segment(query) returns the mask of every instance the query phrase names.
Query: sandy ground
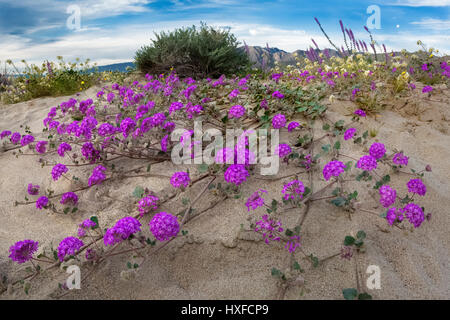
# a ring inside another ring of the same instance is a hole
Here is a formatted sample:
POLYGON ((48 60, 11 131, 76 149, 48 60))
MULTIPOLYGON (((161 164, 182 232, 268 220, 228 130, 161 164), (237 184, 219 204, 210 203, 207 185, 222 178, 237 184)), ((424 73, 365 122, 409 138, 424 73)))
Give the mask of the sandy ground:
MULTIPOLYGON (((369 142, 385 142, 390 154, 393 148, 403 151, 410 158, 408 167, 421 171, 428 163, 434 170, 423 178, 429 192, 418 202, 433 214, 431 220, 412 232, 390 227, 384 219, 364 212, 355 212, 350 221, 347 214, 325 201, 316 201, 307 215, 302 232, 302 247, 305 253, 323 258, 339 252, 344 236, 362 230, 367 233, 366 253, 358 256, 358 264, 364 284, 367 276, 365 272, 368 265, 378 265, 381 269, 381 290, 367 290, 375 299, 447 299, 450 295, 450 186, 449 89, 427 101, 421 96, 410 98, 409 104, 395 103, 377 117, 369 117, 356 126, 360 134, 367 129, 378 129, 378 135, 369 142)), ((262 188, 268 191, 267 199, 281 198, 282 183, 288 180, 268 181, 252 177, 243 187, 243 199, 228 199, 187 224, 184 229, 189 231, 188 236, 177 239, 155 255, 149 256, 137 271, 135 279, 125 280, 120 277, 121 270, 127 270, 126 263, 131 260, 130 256, 117 256, 97 268, 82 285, 81 290, 69 292, 63 299, 274 299, 278 291, 276 279, 271 276, 272 266, 285 271, 289 260, 289 254, 282 244, 267 245, 254 233, 241 231, 241 224, 248 229, 250 216, 265 213, 261 208, 249 215, 244 204, 246 198, 257 189, 262 188)), ((65 236, 76 235, 76 224, 96 213, 104 226, 110 226, 119 218, 136 213, 136 199, 131 196, 135 186, 142 186, 161 193, 170 185, 167 178, 139 178, 107 183, 99 189, 94 188, 81 194, 79 211, 74 214, 65 215, 37 210, 33 205, 13 207, 14 200, 23 201, 28 182, 53 188, 57 192, 69 191, 70 183, 64 180, 51 182, 50 167, 40 168, 37 156, 23 156, 16 158, 10 151, 0 153, 0 273, 14 280, 24 274, 24 268, 13 264, 8 257, 8 248, 15 242, 27 238, 37 240, 44 246, 53 241, 55 248, 65 236)), ((285 299, 342 299, 342 289, 356 286, 354 262, 334 257, 314 269, 298 250, 295 257, 304 270, 305 288, 297 286, 287 290, 285 299)), ((67 97, 41 99, 0 107, 0 129, 20 130, 19 125, 27 124, 34 134, 42 135, 42 120, 52 106, 68 99, 67 97)), ((68 276, 63 270, 38 277, 33 281, 28 297, 21 289, 8 290, 0 299, 47 299, 55 297, 58 287, 68 276)), ((362 207, 382 213, 384 209, 370 196, 375 192, 361 184, 348 183, 349 188, 359 190, 362 207)), ((328 117, 335 121, 342 118, 350 120, 349 111, 356 108, 350 101, 336 101, 329 104, 328 117)), ((405 174, 392 175, 391 184, 403 196, 410 176, 405 174)), ((358 158, 363 154, 364 150, 350 142, 344 142, 342 153, 358 158)), ((299 210, 290 210, 279 216, 286 227, 292 226, 299 216, 299 210)), ((152 166, 152 172, 169 175, 180 168, 168 163, 152 166)), ((163 206, 162 210, 175 213, 181 210, 181 195, 163 206)), ((214 196, 208 193, 196 205, 199 209, 207 207, 214 196)), ((326 185, 320 172, 315 172, 314 190, 326 185)), ((206 180, 187 192, 191 199, 204 187, 206 180)), ((89 173, 83 170, 72 170, 74 174, 86 181, 89 173)), ((279 174, 284 175, 299 171, 283 165, 279 174)), ((317 122, 316 137, 322 136, 321 123, 317 122)), ((95 88, 86 91, 86 96, 94 96, 95 88)), ((151 218, 147 215, 142 222, 144 227, 151 218)), ((121 162, 116 165, 131 166, 132 162, 121 162)), ((308 175, 304 174, 299 178, 306 183, 308 175)), ((387 173, 388 168, 383 168, 379 173, 387 173)), ((325 162, 321 159, 320 171, 325 162)), ((315 150, 321 150, 319 142, 315 150)))

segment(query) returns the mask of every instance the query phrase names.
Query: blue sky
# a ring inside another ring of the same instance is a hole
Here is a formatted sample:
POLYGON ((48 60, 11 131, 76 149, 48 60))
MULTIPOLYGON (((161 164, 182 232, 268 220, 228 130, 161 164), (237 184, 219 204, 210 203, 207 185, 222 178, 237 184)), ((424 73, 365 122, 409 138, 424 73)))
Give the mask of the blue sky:
POLYGON ((312 45, 311 38, 314 38, 321 48, 330 46, 315 23, 314 17, 318 18, 334 42, 341 43, 342 38, 338 20, 342 19, 346 27, 350 27, 358 38, 368 41, 368 35, 363 28, 370 16, 366 9, 371 5, 377 5, 380 9, 380 29, 372 29, 376 40, 391 49, 398 50, 404 48, 411 50, 417 49, 416 41, 420 39, 429 46, 438 48, 441 52, 450 54, 450 0, 408 0, 344 1, 265 0, 259 1, 237 0, 175 0, 169 1, 147 0, 95 0, 66 1, 58 0, 24 0, 18 1, 0 0, 0 62, 9 58, 15 61, 23 59, 34 63, 46 60, 55 60, 57 55, 61 55, 67 60, 72 60, 77 57, 90 58, 101 65, 133 60, 134 52, 140 47, 151 42, 155 32, 196 24, 203 21, 212 26, 219 27, 228 27, 237 37, 239 41, 254 45, 277 47, 290 52, 299 49, 305 49, 312 45), (71 14, 66 12, 70 5, 77 5, 80 9, 80 29, 69 29, 66 23, 71 14))

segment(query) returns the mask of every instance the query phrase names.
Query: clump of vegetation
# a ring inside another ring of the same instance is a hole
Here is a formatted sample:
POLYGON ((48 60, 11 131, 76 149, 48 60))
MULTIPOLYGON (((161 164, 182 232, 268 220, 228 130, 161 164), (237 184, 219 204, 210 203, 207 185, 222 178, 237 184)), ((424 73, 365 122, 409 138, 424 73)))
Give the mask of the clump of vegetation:
POLYGON ((98 72, 95 64, 91 65, 89 59, 81 63, 78 58, 73 62, 65 62, 61 56, 57 56, 57 62, 44 61, 41 66, 33 64, 29 65, 25 60, 21 60, 25 67, 21 71, 10 59, 5 62, 11 67, 14 72, 7 76, 5 71, 5 75, 0 77, 1 101, 5 103, 15 103, 45 96, 55 96, 70 95, 80 91, 84 90, 101 81, 116 81, 125 76, 117 73, 107 72, 98 72))
POLYGON ((215 29, 202 23, 200 28, 192 27, 177 29, 169 33, 163 32, 156 34, 156 38, 151 45, 143 47, 135 53, 135 62, 138 69, 143 72, 147 72, 151 74, 168 73, 173 67, 179 76, 192 77, 209 77, 238 73, 249 66, 249 60, 246 54, 236 49, 239 43, 233 34, 228 31, 215 29))

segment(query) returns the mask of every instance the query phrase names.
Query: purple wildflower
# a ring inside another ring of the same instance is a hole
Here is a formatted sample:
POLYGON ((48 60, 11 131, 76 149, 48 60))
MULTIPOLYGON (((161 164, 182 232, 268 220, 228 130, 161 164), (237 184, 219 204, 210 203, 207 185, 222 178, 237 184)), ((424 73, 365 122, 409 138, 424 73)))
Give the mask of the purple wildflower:
POLYGON ((36 202, 36 208, 40 210, 41 210, 45 207, 46 207, 49 201, 49 199, 45 196, 43 196, 39 198, 38 199, 36 202))
POLYGON ((260 190, 255 191, 247 200, 245 204, 247 206, 248 210, 248 211, 258 209, 256 208, 260 207, 264 206, 264 199, 261 197, 262 193, 267 193, 267 191, 262 189, 258 189, 260 190))
POLYGON ((356 128, 350 128, 346 130, 344 134, 344 140, 348 140, 352 138, 353 138, 353 137, 356 132, 356 128))
POLYGON ((391 188, 389 185, 382 185, 379 190, 380 198, 380 203, 386 208, 390 206, 395 203, 396 197, 396 190, 391 188))
POLYGON ((277 114, 273 117, 272 121, 272 125, 274 129, 279 129, 285 126, 286 124, 286 119, 284 115, 282 114, 277 114))
POLYGON ((32 259, 33 254, 37 251, 38 247, 38 243, 39 242, 27 239, 25 240, 16 242, 14 245, 9 248, 10 255, 9 256, 12 260, 20 264, 24 263, 32 259))
POLYGON ((376 159, 381 159, 385 155, 386 151, 384 144, 380 143, 374 143, 370 146, 369 150, 369 154, 376 159))
POLYGON ((156 210, 158 207, 159 198, 157 196, 151 195, 147 195, 140 200, 138 204, 138 209, 140 213, 140 216, 144 216, 143 215, 148 213, 153 210, 156 210))
POLYGON ((292 200, 294 201, 298 199, 302 199, 305 188, 301 180, 293 180, 288 183, 284 185, 282 190, 283 198, 285 201, 292 200))
POLYGON ((331 161, 324 166, 323 170, 323 174, 324 178, 328 181, 332 176, 338 177, 341 173, 343 173, 345 168, 346 168, 345 164, 340 161, 334 160, 335 161, 331 161))
POLYGON ((419 179, 411 179, 407 184, 408 190, 409 192, 417 194, 421 196, 424 196, 426 193, 427 189, 425 184, 419 179))
POLYGON ((376 159, 372 156, 368 155, 365 155, 360 158, 357 163, 357 168, 359 168, 366 171, 370 171, 376 169, 377 167, 377 163, 376 159))
POLYGON ((141 223, 136 219, 132 217, 124 217, 116 222, 116 224, 111 228, 107 230, 104 236, 104 243, 106 246, 111 245, 122 242, 122 241, 127 239, 133 234, 140 231, 141 223))
POLYGON ((165 212, 160 212, 153 217, 149 224, 151 233, 154 235, 157 240, 162 241, 166 241, 173 237, 177 235, 180 229, 180 225, 178 222, 177 217, 169 213, 165 212))
POLYGON ((239 185, 246 180, 249 175, 248 171, 246 170, 244 165, 242 164, 233 164, 228 167, 224 174, 224 178, 226 182, 236 184, 234 185, 239 185))
POLYGON ((68 168, 63 164, 56 164, 52 169, 52 170, 51 174, 54 181, 57 181, 63 174, 68 172, 68 168))
POLYGON ((187 172, 175 172, 172 176, 170 180, 171 185, 176 188, 180 188, 181 186, 186 187, 188 186, 191 180, 187 172))
POLYGON ((72 256, 76 254, 84 244, 80 239, 73 237, 67 237, 61 241, 57 249, 58 253, 58 257, 60 261, 64 261, 65 256, 72 256))

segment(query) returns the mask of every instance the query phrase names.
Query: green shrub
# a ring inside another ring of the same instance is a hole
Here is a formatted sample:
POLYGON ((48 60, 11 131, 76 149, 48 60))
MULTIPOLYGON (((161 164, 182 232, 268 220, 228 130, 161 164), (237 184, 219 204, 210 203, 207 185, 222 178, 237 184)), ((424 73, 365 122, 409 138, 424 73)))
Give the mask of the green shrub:
POLYGON ((144 46, 136 52, 135 59, 135 64, 140 71, 152 74, 157 74, 169 72, 173 67, 178 75, 189 77, 215 77, 223 74, 227 75, 240 72, 248 68, 249 64, 249 60, 246 54, 237 50, 238 42, 233 34, 223 30, 217 30, 202 23, 200 28, 192 27, 177 29, 169 33, 163 32, 159 34, 155 34, 157 40, 152 40, 152 44, 148 46, 144 46))

